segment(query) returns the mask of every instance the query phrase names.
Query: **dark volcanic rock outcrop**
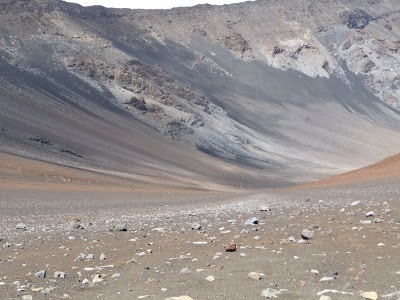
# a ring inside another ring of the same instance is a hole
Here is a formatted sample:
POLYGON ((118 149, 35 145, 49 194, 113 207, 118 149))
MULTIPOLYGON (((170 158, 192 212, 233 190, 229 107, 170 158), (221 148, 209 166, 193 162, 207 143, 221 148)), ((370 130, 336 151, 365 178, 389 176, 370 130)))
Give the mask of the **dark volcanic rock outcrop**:
POLYGON ((355 10, 343 13, 342 16, 347 27, 353 29, 362 29, 366 27, 372 19, 372 18, 369 14, 364 11, 360 9, 356 9, 358 10, 355 10))

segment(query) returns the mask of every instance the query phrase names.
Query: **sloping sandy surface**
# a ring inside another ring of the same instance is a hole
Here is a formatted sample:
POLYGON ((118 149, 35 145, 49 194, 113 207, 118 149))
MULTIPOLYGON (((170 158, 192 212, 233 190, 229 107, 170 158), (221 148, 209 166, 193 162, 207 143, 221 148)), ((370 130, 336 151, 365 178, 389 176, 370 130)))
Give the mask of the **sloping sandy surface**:
POLYGON ((316 182, 303 185, 299 188, 312 187, 326 186, 333 185, 337 185, 363 183, 368 183, 376 181, 400 181, 400 154, 396 154, 385 159, 379 162, 366 167, 349 172, 339 175, 320 180, 316 182))

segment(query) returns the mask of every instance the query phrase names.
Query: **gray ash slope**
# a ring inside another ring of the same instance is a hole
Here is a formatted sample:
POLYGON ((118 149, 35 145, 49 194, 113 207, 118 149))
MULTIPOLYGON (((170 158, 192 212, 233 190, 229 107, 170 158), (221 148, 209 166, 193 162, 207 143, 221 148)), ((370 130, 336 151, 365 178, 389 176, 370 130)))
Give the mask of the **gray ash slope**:
POLYGON ((307 10, 281 11, 287 2, 262 1, 218 7, 208 5, 162 11, 123 10, 81 6, 54 0, 15 1, 7 0, 0 4, 0 146, 3 151, 73 166, 84 166, 134 180, 215 189, 230 185, 254 187, 279 186, 308 181, 366 165, 397 152, 400 145, 400 113, 391 104, 395 106, 397 94, 395 77, 390 79, 392 103, 381 95, 389 95, 388 87, 382 76, 388 64, 392 66, 386 74, 396 73, 398 56, 388 56, 385 51, 395 51, 375 47, 380 41, 380 35, 385 34, 395 41, 399 30, 396 10, 391 16, 391 30, 383 21, 385 12, 393 9, 396 1, 374 1, 381 18, 355 10, 358 4, 333 1, 322 4, 320 14, 335 13, 327 20, 324 28, 313 31, 322 18, 307 10), (354 58, 362 52, 369 51, 369 57, 354 58), (334 38, 337 48, 325 42, 334 38))

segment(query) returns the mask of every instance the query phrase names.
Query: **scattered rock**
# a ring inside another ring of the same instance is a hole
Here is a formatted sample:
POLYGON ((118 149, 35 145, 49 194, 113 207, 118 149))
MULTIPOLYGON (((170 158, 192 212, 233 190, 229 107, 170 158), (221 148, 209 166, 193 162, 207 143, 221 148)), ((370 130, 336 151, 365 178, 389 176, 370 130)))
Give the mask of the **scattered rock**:
POLYGON ((372 223, 372 221, 370 220, 360 220, 360 224, 364 225, 368 225, 372 223))
POLYGON ((36 273, 35 272, 35 277, 41 278, 45 278, 46 276, 46 271, 44 270, 42 270, 40 271, 36 273))
POLYGON ((371 300, 376 300, 378 298, 378 294, 377 293, 372 291, 373 292, 364 292, 360 294, 363 298, 371 300))
POLYGON ((301 235, 301 237, 305 240, 310 240, 314 238, 314 231, 306 229, 304 229, 301 235))
POLYGON ((124 223, 119 223, 115 225, 114 226, 110 231, 127 231, 127 225, 124 223))
POLYGON ((214 276, 210 276, 206 277, 206 280, 211 282, 215 280, 214 276))
POLYGON ((69 225, 69 230, 73 230, 81 228, 83 229, 83 228, 80 223, 81 222, 75 221, 71 221, 69 225))
POLYGON ((374 211, 371 211, 366 213, 366 217, 370 217, 375 216, 375 215, 374 211))
POLYGON ((194 300, 194 299, 188 296, 180 296, 178 297, 171 297, 164 299, 167 300, 194 300))
POLYGON ((328 293, 340 294, 347 295, 354 295, 353 293, 340 291, 337 290, 327 289, 317 293, 317 296, 320 296, 325 294, 328 293))
POLYGON ((382 296, 382 298, 391 298, 395 297, 400 298, 400 291, 396 291, 398 292, 395 292, 388 294, 382 296))
POLYGON ((266 298, 277 298, 277 296, 285 292, 290 292, 286 289, 276 290, 274 289, 269 288, 262 290, 261 295, 262 296, 266 298))
POLYGON ((67 276, 67 274, 65 272, 57 271, 54 273, 54 278, 66 278, 67 276))
POLYGON ((82 282, 82 284, 86 285, 90 284, 90 282, 86 277, 82 282))
POLYGON ((118 278, 122 276, 121 273, 116 273, 111 276, 113 278, 118 278))
POLYGON ((205 241, 196 241, 198 242, 193 242, 194 245, 205 245, 209 243, 205 241))
POLYGON ((200 230, 202 228, 200 224, 196 222, 193 222, 191 226, 192 230, 200 230))
POLYGON ((99 258, 101 260, 106 260, 106 257, 104 253, 102 253, 99 258))
POLYGON ((103 279, 102 279, 100 274, 96 274, 96 276, 95 274, 92 280, 92 283, 98 283, 103 281, 103 279))
POLYGON ((236 250, 236 244, 232 242, 228 243, 228 244, 224 246, 224 250, 228 252, 235 252, 236 250))
POLYGON ((332 298, 330 296, 322 295, 319 300, 332 300, 332 298))
POLYGON ((355 201, 351 203, 351 206, 355 206, 360 205, 361 201, 355 201))
POLYGON ((266 274, 254 272, 250 272, 248 275, 249 278, 253 279, 260 280, 267 275, 264 275, 266 274))
POLYGON ((22 300, 32 300, 33 299, 32 295, 24 295, 22 298, 22 300))
POLYGON ((271 209, 267 206, 263 205, 260 207, 260 211, 266 212, 264 211, 270 211, 271 209))
POLYGON ((47 295, 53 292, 56 288, 54 287, 47 287, 49 288, 44 288, 46 289, 42 290, 41 294, 46 295, 47 295))
POLYGON ((254 217, 253 218, 247 219, 244 223, 245 227, 247 225, 255 225, 259 223, 259 222, 258 218, 254 217))
POLYGON ((336 278, 332 277, 329 277, 331 276, 327 277, 327 276, 322 278, 321 277, 320 282, 332 281, 336 278))
POLYGON ((186 267, 182 269, 181 268, 180 275, 184 275, 192 273, 190 272, 192 271, 188 268, 186 267))
POLYGON ((27 226, 23 223, 20 223, 16 225, 16 230, 22 231, 26 231, 27 226))

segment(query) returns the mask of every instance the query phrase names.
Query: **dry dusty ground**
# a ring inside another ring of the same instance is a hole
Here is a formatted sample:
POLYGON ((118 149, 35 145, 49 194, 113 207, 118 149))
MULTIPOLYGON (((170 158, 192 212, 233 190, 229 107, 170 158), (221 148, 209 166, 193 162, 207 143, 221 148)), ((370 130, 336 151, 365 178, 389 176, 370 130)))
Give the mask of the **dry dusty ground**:
MULTIPOLYGON (((161 186, 152 188, 144 185, 134 189, 127 184, 103 177, 82 183, 76 173, 75 181, 68 180, 68 176, 56 179, 50 170, 40 170, 51 178, 49 182, 31 174, 13 173, 3 165, 1 169, 0 256, 0 299, 32 299, 138 299, 165 299, 187 295, 194 299, 263 299, 262 291, 269 288, 280 292, 277 299, 319 299, 323 295, 336 299, 362 299, 361 292, 376 292, 380 298, 400 290, 400 178, 398 170, 399 157, 393 157, 384 162, 360 171, 301 188, 240 193, 169 189, 161 186), (299 245, 304 228, 313 231, 314 237, 299 245), (237 244, 236 252, 225 252, 224 247, 229 241, 237 244), (115 224, 125 224, 128 231, 109 231, 115 224), (254 217, 258 218, 259 224, 244 225, 245 220, 254 217), (261 279, 248 278, 250 272, 262 273, 261 279), (34 275, 41 270, 46 271, 46 278, 39 278, 34 275), (57 271, 64 272, 66 278, 55 277, 57 271), (75 224, 84 228, 70 229, 73 220, 75 224), (268 206, 270 211, 260 211, 261 206, 268 206), (180 274, 185 267, 191 271, 187 274, 180 274), (384 176, 384 170, 394 170, 389 172, 384 176), (360 180, 362 174, 370 174, 360 180), (329 281, 320 281, 326 276, 329 281), (103 253, 106 259, 99 259, 103 253)), ((392 299, 400 299, 393 293, 392 299)))

